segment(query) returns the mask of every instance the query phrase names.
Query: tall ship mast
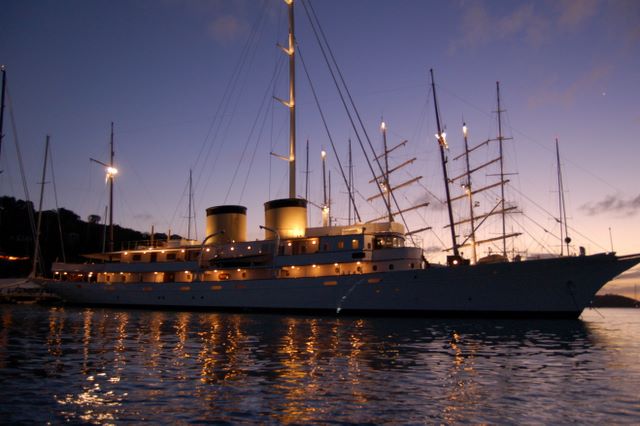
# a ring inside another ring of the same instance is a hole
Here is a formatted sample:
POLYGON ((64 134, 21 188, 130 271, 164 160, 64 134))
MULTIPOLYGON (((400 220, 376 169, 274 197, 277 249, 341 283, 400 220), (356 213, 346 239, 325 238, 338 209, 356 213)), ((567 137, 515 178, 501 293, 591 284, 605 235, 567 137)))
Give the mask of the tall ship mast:
POLYGON ((451 235, 453 256, 448 256, 447 263, 451 265, 456 265, 461 263, 462 259, 460 255, 455 228, 456 223, 454 222, 452 206, 452 200, 450 192, 450 181, 448 175, 447 167, 448 159, 444 150, 449 148, 446 139, 446 133, 443 132, 440 120, 436 91, 433 69, 430 70, 431 79, 431 83, 434 105, 437 130, 436 138, 438 142, 441 160, 445 191, 449 225, 451 235))
MULTIPOLYGON (((4 116, 5 104, 6 82, 6 70, 4 65, 0 65, 0 71, 2 75, 1 91, 0 98, 0 158, 1 158, 3 138, 4 138, 4 116)), ((0 173, 2 173, 1 169, 0 173)))

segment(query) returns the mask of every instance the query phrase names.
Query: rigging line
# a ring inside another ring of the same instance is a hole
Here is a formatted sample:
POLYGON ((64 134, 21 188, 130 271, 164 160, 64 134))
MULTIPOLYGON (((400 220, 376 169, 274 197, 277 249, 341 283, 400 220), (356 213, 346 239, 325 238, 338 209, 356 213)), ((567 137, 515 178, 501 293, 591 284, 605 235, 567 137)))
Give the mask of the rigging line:
MULTIPOLYGON (((250 161, 248 167, 248 171, 245 176, 239 198, 240 205, 244 196, 245 191, 255 158, 257 153, 260 140, 260 137, 257 137, 255 142, 254 147, 250 161)), ((273 111, 273 102, 267 108, 267 110, 264 114, 261 126, 260 125, 259 135, 262 135, 268 119, 270 110, 273 111)))
MULTIPOLYGON (((342 103, 359 144, 371 173, 373 177, 377 176, 376 172, 373 169, 372 165, 357 128, 341 89, 332 66, 327 55, 315 25, 307 7, 306 2, 303 0, 302 3, 311 26, 328 68, 342 103)), ((387 202, 384 196, 382 189, 379 185, 376 186, 386 205, 387 202)), ((379 161, 377 163, 380 170, 379 174, 383 174, 383 170, 379 161)), ((312 11, 313 11, 311 4, 309 4, 312 11)), ((329 48, 327 45, 327 51, 329 48)))
MULTIPOLYGON (((155 198, 151 194, 153 193, 149 188, 142 176, 138 170, 139 168, 134 166, 133 163, 128 162, 130 157, 122 156, 120 162, 122 164, 126 167, 127 172, 132 171, 135 176, 136 177, 146 196, 147 200, 151 202, 155 208, 155 212, 160 216, 159 218, 166 226, 171 226, 175 215, 172 218, 170 222, 164 213, 165 210, 160 208, 160 206, 155 198)), ((134 215, 134 213, 130 210, 131 214, 134 215)), ((121 189, 122 187, 120 184, 119 186, 121 189)))
MULTIPOLYGON (((265 110, 265 105, 269 97, 269 92, 274 90, 271 88, 274 87, 276 78, 279 74, 280 67, 278 68, 274 68, 269 84, 268 84, 264 94, 257 113, 252 124, 251 128, 246 140, 241 154, 240 159, 237 163, 226 193, 223 204, 226 204, 232 188, 244 158, 254 133, 262 115, 265 110)), ((265 117, 267 115, 265 111, 265 117)))
MULTIPOLYGON (((242 85, 239 89, 237 96, 233 97, 235 102, 232 107, 231 113, 221 134, 222 142, 218 147, 217 151, 215 154, 213 163, 209 169, 209 173, 205 183, 202 189, 203 190, 207 187, 213 178, 213 174, 216 169, 216 166, 219 160, 222 156, 221 154, 225 144, 228 139, 227 135, 236 115, 236 111, 240 103, 240 100, 247 86, 248 72, 245 72, 243 78, 242 85)), ((254 48, 249 59, 248 64, 249 68, 251 67, 257 53, 257 49, 254 48)), ((220 125, 222 127, 222 121, 220 125)), ((263 13, 264 15, 264 8, 263 13)))
POLYGON ((52 154, 53 150, 51 148, 49 151, 49 161, 50 165, 53 188, 54 198, 55 201, 57 221, 59 234, 61 249, 62 258, 64 263, 66 263, 66 258, 64 246, 64 242, 62 228, 61 220, 60 209, 58 201, 57 192, 56 182, 54 168, 53 156, 52 154))
POLYGON ((32 234, 33 240, 35 242, 36 236, 35 215, 34 217, 33 205, 30 200, 27 181, 26 179, 18 137, 17 128, 13 108, 12 97, 11 97, 8 85, 6 85, 5 88, 13 137, 16 150, 23 188, 25 194, 28 218, 32 234))
MULTIPOLYGON (((442 251, 447 251, 443 248, 447 246, 445 244, 443 241, 435 231, 432 227, 430 230, 431 232, 436 238, 440 243, 441 245, 442 251)), ((426 220, 425 223, 426 225, 426 220)))
POLYGON ((242 71, 245 67, 251 46, 255 41, 258 30, 265 14, 266 6, 264 2, 262 12, 252 26, 252 30, 247 38, 237 62, 234 68, 229 84, 225 85, 225 89, 211 122, 206 136, 203 141, 197 158, 192 168, 196 170, 200 169, 196 181, 195 187, 199 188, 206 165, 211 154, 212 149, 218 137, 222 123, 226 115, 232 95, 235 91, 242 74, 242 71), (202 155, 205 147, 209 146, 205 156, 202 155), (197 165, 202 158, 202 167, 197 165), (210 138, 212 143, 208 143, 210 138))
MULTIPOLYGON (((523 229, 526 234, 534 241, 544 250, 546 250, 548 254, 551 254, 555 252, 553 251, 543 243, 536 238, 535 238, 533 234, 528 231, 523 225, 516 220, 512 218, 512 221, 519 225, 521 229, 523 229)), ((530 220, 535 224, 539 226, 533 219, 525 215, 526 218, 530 220)))
MULTIPOLYGON (((182 194, 175 208, 172 216, 171 219, 168 224, 171 227, 173 227, 175 223, 176 217, 180 208, 183 204, 184 199, 188 192, 189 182, 187 181, 184 185, 182 194)), ((184 223, 184 221, 181 221, 181 227, 184 223)))
MULTIPOLYGON (((384 170, 378 158, 375 158, 375 151, 359 113, 357 108, 338 65, 334 55, 310 1, 308 9, 306 1, 301 0, 308 18, 331 74, 352 126, 356 134, 358 141, 374 179, 376 176, 359 134, 356 128, 339 86, 332 68, 329 64, 327 56, 317 32, 316 24, 328 51, 336 71, 338 74, 345 92, 349 99, 351 106, 355 113, 358 121, 379 169, 380 175, 384 175, 384 170), (309 9, 312 11, 310 16, 309 9), (315 20, 316 26, 312 21, 315 20), (312 20, 311 15, 314 15, 312 20)), ((392 209, 385 197, 381 187, 376 185, 388 211, 392 209)), ((390 192, 391 197, 393 200, 397 210, 401 210, 394 193, 390 192)), ((399 213, 406 230, 410 230, 408 224, 404 215, 399 213)), ((410 236, 411 241, 415 244, 412 236, 410 236)))
MULTIPOLYGON (((308 1, 310 9, 314 18, 323 40, 326 46, 337 73, 338 73, 341 82, 345 92, 349 99, 351 106, 355 113, 358 121, 361 127, 370 149, 374 156, 374 160, 378 166, 381 176, 385 173, 379 159, 375 157, 375 151, 354 101, 333 53, 330 45, 315 12, 312 3, 308 1)), ((377 186, 388 211, 390 211, 391 207, 382 192, 382 189, 379 185, 377 186)), ((392 190, 390 193, 397 210, 400 211, 401 209, 392 190)), ((409 227, 405 217, 402 213, 399 214, 407 231, 409 231, 409 227)), ((306 1, 302 0, 303 5, 308 16, 309 16, 306 5, 306 1)), ((368 156, 363 148, 362 149, 368 163, 369 161, 368 156)), ((370 167, 374 180, 376 175, 371 166, 370 167)), ((358 133, 356 135, 362 147, 358 133)), ((410 236, 412 243, 416 244, 412 237, 410 236)), ((312 26, 315 34, 316 32, 312 22, 312 26)), ((326 57, 323 48, 322 50, 324 56, 326 57)))
POLYGON ((514 190, 521 196, 525 198, 530 202, 540 209, 541 211, 545 213, 552 218, 557 222, 560 220, 553 214, 547 210, 535 201, 520 191, 514 186, 510 185, 510 187, 514 190))
MULTIPOLYGON (((253 23, 252 30, 247 38, 232 72, 229 84, 225 85, 225 89, 217 108, 213 116, 207 133, 202 143, 195 162, 191 168, 198 168, 198 163, 203 157, 203 153, 214 127, 218 121, 223 119, 224 115, 222 111, 226 109, 225 105, 234 90, 241 73, 240 71, 244 66, 249 49, 255 35, 257 23, 253 23)), ((261 19, 263 15, 259 15, 259 19, 261 19)))
MULTIPOLYGON (((611 188, 622 192, 620 188, 609 182, 600 176, 596 175, 592 170, 584 167, 570 159, 563 159, 567 162, 604 184, 611 188)), ((553 152, 553 149, 546 144, 541 142, 525 133, 517 128, 510 125, 506 126, 511 130, 512 135, 518 134, 522 138, 529 140, 544 150, 549 152, 553 152)), ((470 106, 490 118, 492 113, 488 113, 474 104, 444 87, 441 86, 445 92, 470 106)))
MULTIPOLYGON (((337 161, 340 173, 347 188, 349 188, 348 180, 345 173, 332 136, 330 131, 324 114, 319 102, 318 96, 309 74, 308 69, 304 60, 300 46, 298 46, 298 50, 299 56, 313 95, 315 102, 320 114, 323 124, 331 145, 335 157, 337 161)), ((355 205, 355 201, 350 191, 348 191, 350 200, 353 204, 354 210, 359 223, 361 219, 358 209, 355 205)))
POLYGON ((432 192, 430 190, 427 186, 422 183, 423 182, 418 181, 417 184, 423 188, 427 193, 429 195, 435 199, 436 201, 442 205, 444 205, 446 204, 444 200, 441 199, 432 192))
MULTIPOLYGON (((385 172, 380 161, 375 156, 375 151, 359 113, 339 66, 331 48, 331 47, 314 10, 311 2, 309 2, 309 8, 311 11, 328 52, 332 63, 340 79, 343 89, 349 100, 352 109, 355 114, 366 140, 367 140, 369 147, 374 156, 374 160, 378 166, 381 175, 385 172)), ((303 6, 307 3, 303 0, 303 6)), ((375 174, 372 176, 375 178, 375 174)))

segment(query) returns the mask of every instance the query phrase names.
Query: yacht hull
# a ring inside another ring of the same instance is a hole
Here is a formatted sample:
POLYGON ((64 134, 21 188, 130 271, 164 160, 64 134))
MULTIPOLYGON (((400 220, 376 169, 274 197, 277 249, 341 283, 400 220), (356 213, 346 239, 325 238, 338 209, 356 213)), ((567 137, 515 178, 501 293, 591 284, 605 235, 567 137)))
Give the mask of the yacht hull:
POLYGON ((458 267, 432 267, 426 269, 315 277, 194 282, 144 283, 98 283, 53 281, 46 283, 47 289, 71 304, 215 310, 414 316, 464 316, 577 318, 590 303, 595 293, 611 279, 640 262, 640 255, 620 257, 610 254, 600 254, 591 256, 569 257, 458 267))

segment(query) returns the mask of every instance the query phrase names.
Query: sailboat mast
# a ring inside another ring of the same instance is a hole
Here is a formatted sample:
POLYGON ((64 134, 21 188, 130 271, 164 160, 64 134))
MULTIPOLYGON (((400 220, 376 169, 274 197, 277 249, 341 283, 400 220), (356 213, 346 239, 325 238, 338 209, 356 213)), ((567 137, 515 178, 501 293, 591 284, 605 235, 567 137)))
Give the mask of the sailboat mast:
POLYGON ((569 255, 569 244, 572 240, 568 235, 568 231, 566 213, 566 206, 564 196, 563 182, 560 159, 558 139, 556 137, 555 141, 557 164, 558 185, 559 195, 558 201, 559 203, 560 241, 561 250, 560 255, 563 256, 563 246, 566 242, 567 255, 569 255))
POLYGON ((452 245, 454 256, 459 257, 459 252, 456 237, 452 209, 448 175, 446 165, 447 161, 444 150, 446 145, 445 135, 442 131, 439 114, 434 78, 433 69, 430 69, 432 89, 433 95, 436 119, 438 134, 437 136, 439 144, 445 189, 448 212, 451 233, 452 245))
POLYGON ((188 209, 188 228, 187 239, 190 240, 191 238, 191 230, 192 208, 192 195, 193 197, 192 190, 192 171, 190 168, 189 175, 189 199, 188 204, 189 202, 188 209))
POLYGON ((502 112, 500 104, 500 86, 499 81, 496 82, 497 94, 497 106, 498 128, 499 154, 500 159, 499 164, 500 164, 501 200, 500 199, 501 207, 502 227, 503 255, 505 258, 507 254, 506 243, 506 223, 505 200, 504 187, 505 183, 504 178, 505 175, 504 170, 503 143, 504 140, 502 130, 501 114, 502 112))
POLYGON ((468 130, 466 125, 463 121, 463 133, 465 148, 466 172, 467 181, 466 183, 465 190, 468 196, 469 200, 470 223, 471 229, 471 234, 470 234, 472 246, 472 250, 473 262, 477 264, 477 252, 475 234, 475 221, 473 207, 473 205, 471 175, 469 157, 468 136, 468 130))
POLYGON ((381 128, 383 139, 383 145, 385 165, 384 179, 384 183, 387 199, 386 205, 388 214, 388 221, 391 222, 393 221, 393 217, 391 209, 391 188, 389 178, 389 173, 388 153, 386 133, 386 125, 383 120, 381 123, 381 128))
POLYGON ((2 142, 3 136, 4 138, 3 127, 4 115, 5 103, 6 81, 6 70, 4 64, 0 68, 2 75, 2 85, 0 98, 0 153, 1 155, 2 142))
POLYGON ((309 141, 307 138, 306 145, 306 161, 305 182, 305 199, 308 200, 309 184, 309 175, 310 171, 309 170, 309 141))
POLYGON ((556 138, 555 142, 557 165, 557 174, 558 194, 559 216, 558 220, 560 224, 560 256, 563 256, 564 238, 563 231, 563 218, 562 193, 562 185, 560 169, 560 160, 558 143, 558 139, 556 138))
POLYGON ((348 209, 348 224, 351 225, 352 223, 352 213, 353 193, 352 189, 353 181, 353 170, 352 155, 351 140, 349 137, 348 144, 348 189, 349 195, 348 193, 349 198, 348 209))
POLYGON ((37 274, 37 265, 40 259, 40 237, 42 217, 42 209, 46 171, 48 156, 49 144, 50 136, 46 134, 45 148, 45 152, 42 172, 41 187, 39 202, 38 217, 35 240, 35 244, 32 271, 32 275, 34 278, 37 274))
POLYGON ((321 151, 322 169, 323 193, 322 218, 322 226, 325 227, 330 225, 328 200, 327 193, 326 165, 326 151, 323 150, 321 151))
POLYGON ((294 0, 285 0, 288 6, 289 28, 289 44, 288 48, 289 62, 289 98, 290 120, 289 153, 289 198, 296 198, 296 164, 295 160, 296 146, 296 130, 295 107, 295 47, 294 24, 294 0))
MULTIPOLYGON (((109 212, 109 251, 114 251, 114 239, 113 216, 113 192, 114 178, 113 173, 110 173, 109 176, 110 191, 109 212)), ((114 146, 113 148, 114 140, 114 125, 111 121, 110 144, 110 161, 109 165, 111 170, 114 171, 114 146)))
POLYGON ((108 212, 108 207, 109 206, 105 205, 104 212, 103 220, 104 220, 103 224, 102 247, 102 253, 106 253, 106 231, 107 227, 106 224, 106 220, 108 212))

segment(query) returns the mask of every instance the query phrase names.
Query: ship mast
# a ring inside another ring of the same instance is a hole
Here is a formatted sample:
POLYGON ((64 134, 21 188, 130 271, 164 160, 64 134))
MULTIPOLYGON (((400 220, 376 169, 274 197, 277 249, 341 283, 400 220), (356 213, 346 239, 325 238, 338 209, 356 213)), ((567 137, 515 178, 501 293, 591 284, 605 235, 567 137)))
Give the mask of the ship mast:
POLYGON ((560 241, 560 256, 563 256, 563 245, 566 243, 567 255, 569 255, 569 246, 571 239, 568 235, 568 231, 566 213, 566 207, 564 195, 562 173, 561 169, 558 139, 556 137, 555 141, 557 164, 557 173, 559 196, 558 200, 559 204, 560 241))
POLYGON ((500 88, 499 81, 496 82, 497 96, 497 107, 498 129, 499 154, 500 162, 499 160, 500 167, 501 197, 500 201, 501 207, 502 229, 503 255, 505 258, 507 254, 506 245, 506 213, 505 208, 504 179, 505 174, 504 171, 503 143, 504 139, 502 132, 502 127, 501 114, 503 111, 500 106, 500 88))
POLYGON ((463 133, 465 149, 466 172, 466 176, 467 180, 464 186, 465 191, 468 196, 469 205, 470 221, 471 230, 470 234, 472 249, 473 262, 477 264, 477 253, 475 233, 475 224, 473 206, 473 193, 471 179, 471 173, 469 157, 468 134, 468 130, 466 124, 467 123, 463 123, 463 133))
POLYGON ((40 259, 40 238, 42 218, 42 208, 45 182, 50 136, 46 134, 45 149, 44 160, 43 164, 41 186, 39 202, 38 217, 35 239, 35 243, 32 269, 31 276, 35 278, 37 274, 37 266, 40 259))
POLYGON ((348 190, 349 194, 348 213, 348 224, 351 225, 352 223, 352 214, 353 192, 354 194, 353 187, 353 172, 352 151, 351 140, 349 137, 348 142, 348 190))
POLYGON ((109 184, 110 188, 109 215, 109 251, 113 252, 114 248, 114 239, 113 216, 113 180, 115 172, 114 165, 114 147, 113 149, 114 137, 113 122, 111 122, 110 143, 110 160, 108 174, 109 184))
POLYGON ((2 86, 1 90, 2 92, 0 96, 0 153, 1 155, 2 141, 4 135, 3 131, 4 111, 5 107, 6 77, 6 70, 4 64, 0 68, 2 75, 2 86))
POLYGON ((289 198, 296 198, 296 165, 295 161, 296 145, 296 130, 295 107, 295 56, 294 15, 294 0, 285 0, 288 6, 289 28, 289 44, 287 53, 289 56, 289 72, 290 76, 289 87, 289 99, 288 106, 290 110, 290 124, 289 147, 289 198))
POLYGON ((460 258, 457 241, 456 239, 455 228, 452 209, 448 175, 446 166, 447 160, 444 150, 447 146, 446 139, 446 134, 442 131, 439 114, 434 78, 433 69, 430 69, 432 89, 434 102, 436 120, 438 133, 436 136, 438 140, 439 144, 445 189, 448 212, 452 243, 452 247, 455 258, 460 258))
POLYGON ((322 226, 325 227, 330 226, 330 216, 329 218, 330 210, 329 203, 327 195, 327 189, 326 166, 326 151, 323 149, 321 152, 322 170, 323 192, 322 217, 322 226))
MULTIPOLYGON (((193 199, 192 186, 192 171, 190 168, 189 175, 189 188, 188 215, 188 228, 187 239, 190 240, 191 238, 191 230, 192 208, 193 199)), ((169 234, 169 238, 170 240, 170 236, 169 234)))
POLYGON ((388 221, 391 222, 393 221, 393 216, 391 208, 391 189, 389 177, 390 172, 389 169, 388 153, 386 131, 386 125, 384 121, 381 121, 381 130, 383 138, 384 166, 385 165, 384 175, 383 182, 387 197, 386 205, 388 213, 388 221))
POLYGON ((89 160, 106 167, 106 178, 109 184, 109 194, 110 192, 109 201, 109 250, 111 253, 114 249, 114 238, 113 215, 113 186, 114 176, 119 172, 114 166, 114 127, 113 122, 111 122, 110 143, 110 162, 107 164, 101 161, 91 158, 89 160))
POLYGON ((309 166, 309 141, 307 138, 306 145, 306 160, 305 181, 305 199, 309 200, 308 199, 309 185, 309 173, 310 175, 309 166))

